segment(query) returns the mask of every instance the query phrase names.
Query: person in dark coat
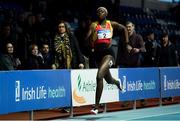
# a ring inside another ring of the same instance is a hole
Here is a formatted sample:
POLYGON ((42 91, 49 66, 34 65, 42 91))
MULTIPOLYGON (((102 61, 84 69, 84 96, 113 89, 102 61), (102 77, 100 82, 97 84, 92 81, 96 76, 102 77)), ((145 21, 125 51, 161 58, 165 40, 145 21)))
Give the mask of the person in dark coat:
POLYGON ((155 35, 153 31, 149 30, 147 33, 145 43, 146 52, 144 54, 144 65, 142 66, 149 67, 156 67, 157 65, 158 54, 160 50, 160 45, 157 41, 156 39, 155 41, 155 35))
POLYGON ((178 55, 175 45, 169 40, 169 36, 167 32, 163 32, 161 36, 160 44, 161 46, 157 62, 157 65, 160 67, 169 67, 178 66, 178 55))
POLYGON ((31 44, 29 47, 29 55, 26 61, 24 67, 26 68, 24 69, 32 70, 37 69, 41 69, 42 67, 42 63, 43 63, 42 59, 39 55, 39 53, 38 46, 35 44, 31 44))
POLYGON ((1 54, 0 55, 0 70, 15 70, 19 69, 20 65, 21 65, 21 61, 14 55, 14 47, 12 43, 13 42, 8 42, 4 44, 3 45, 3 50, 1 54))

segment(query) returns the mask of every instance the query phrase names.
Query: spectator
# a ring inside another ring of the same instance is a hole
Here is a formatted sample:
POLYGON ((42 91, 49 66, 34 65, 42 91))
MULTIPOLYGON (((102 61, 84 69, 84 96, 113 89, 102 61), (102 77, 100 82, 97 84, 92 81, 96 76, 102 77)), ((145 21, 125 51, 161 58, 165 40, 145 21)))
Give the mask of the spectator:
MULTIPOLYGON (((80 50, 77 39, 76 38, 70 30, 70 29, 65 21, 60 21, 58 25, 58 32, 55 36, 54 41, 55 59, 55 64, 52 66, 59 69, 83 69, 84 67, 84 58, 80 50)), ((61 112, 69 113, 69 109, 67 108, 60 108, 61 112)))
POLYGON ((79 21, 79 25, 77 29, 76 29, 74 33, 75 33, 75 37, 76 36, 79 43, 79 46, 81 51, 85 58, 85 68, 89 68, 89 66, 92 67, 91 65, 91 61, 90 64, 89 63, 89 59, 90 61, 92 60, 91 56, 89 55, 91 55, 91 51, 90 50, 89 45, 85 40, 85 38, 87 34, 89 27, 91 23, 91 17, 87 16, 82 16, 85 18, 83 18, 79 21))
POLYGON ((49 45, 47 43, 43 43, 39 54, 42 59, 42 63, 43 61, 42 65, 42 69, 52 69, 53 67, 54 61, 54 57, 52 53, 52 51, 50 51, 49 45))
POLYGON ((160 49, 160 45, 159 44, 155 39, 155 35, 153 31, 148 31, 147 34, 147 41, 146 39, 145 44, 146 52, 144 54, 144 66, 147 67, 156 67, 157 65, 157 57, 160 49))
POLYGON ((7 42, 4 46, 3 52, 0 56, 0 70, 14 70, 19 69, 19 67, 21 66, 21 62, 18 57, 17 59, 14 54, 14 47, 12 43, 11 42, 7 42))
POLYGON ((138 67, 142 66, 142 53, 146 51, 145 48, 143 39, 141 35, 137 34, 135 30, 135 26, 132 22, 128 21, 127 23, 126 21, 126 27, 128 32, 129 38, 129 42, 128 49, 125 49, 124 53, 123 51, 121 57, 119 59, 119 66, 122 67, 138 67))
POLYGON ((76 38, 70 30, 70 28, 68 28, 67 23, 65 21, 61 21, 58 26, 58 32, 55 37, 54 41, 55 57, 55 64, 56 68, 63 69, 69 69, 73 68, 75 69, 82 68, 80 69, 84 68, 84 58, 80 50, 77 39, 76 38))
MULTIPOLYGON (((157 65, 160 67, 173 67, 178 66, 178 56, 177 51, 174 44, 170 42, 169 37, 167 32, 163 32, 160 39, 160 44, 161 46, 159 55, 157 65)), ((173 98, 171 97, 166 97, 168 98, 163 98, 162 100, 163 102, 168 101, 173 101, 173 98)))
POLYGON ((30 69, 28 70, 37 69, 41 69, 43 61, 42 62, 42 58, 37 54, 39 54, 38 47, 36 44, 31 44, 29 47, 29 55, 25 63, 25 69, 30 69))
POLYGON ((91 51, 91 47, 89 45, 90 43, 86 41, 86 37, 89 30, 89 28, 92 23, 92 18, 87 16, 84 17, 83 15, 84 18, 79 22, 79 26, 77 30, 76 32, 75 30, 75 33, 79 41, 80 46, 83 53, 87 58, 88 56, 88 68, 97 68, 97 65, 95 61, 95 56, 93 52, 91 51))
MULTIPOLYGON (((145 48, 143 39, 141 35, 136 33, 135 29, 135 25, 131 22, 130 21, 126 22, 126 27, 128 32, 129 38, 128 49, 124 49, 124 51, 120 53, 123 55, 120 55, 119 60, 119 66, 122 67, 141 67, 142 65, 143 58, 142 53, 145 52, 145 48)), ((128 106, 129 104, 129 102, 124 102, 122 106, 125 107, 123 106, 128 106)), ((144 101, 143 99, 142 101, 144 101)))
POLYGON ((178 66, 178 54, 176 48, 174 44, 170 42, 169 37, 167 32, 163 32, 161 36, 160 43, 161 46, 159 55, 158 59, 157 64, 159 67, 167 67, 178 66))

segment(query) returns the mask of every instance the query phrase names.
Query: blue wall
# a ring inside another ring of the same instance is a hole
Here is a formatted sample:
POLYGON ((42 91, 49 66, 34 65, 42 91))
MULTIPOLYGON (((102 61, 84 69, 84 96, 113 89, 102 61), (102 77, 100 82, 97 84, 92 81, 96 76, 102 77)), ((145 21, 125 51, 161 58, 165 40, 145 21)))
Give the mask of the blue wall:
MULTIPOLYGON (((5 71, 0 72, 0 114, 5 114, 13 112, 28 111, 32 110, 45 109, 59 107, 72 107, 71 100, 71 70, 36 70, 32 71, 9 71, 5 72, 5 71)), ((119 70, 119 78, 121 79, 123 86, 123 90, 119 94, 119 101, 130 100, 135 100, 147 98, 157 98, 173 96, 180 96, 180 68, 123 68, 119 70)))
POLYGON ((71 94, 70 75, 70 71, 64 70, 57 70, 55 71, 51 70, 43 71, 21 71, 5 72, 1 72, 0 77, 1 81, 0 82, 0 113, 16 112, 21 111, 26 111, 33 110, 50 108, 57 107, 66 107, 66 106, 70 107, 71 105, 71 100, 70 96, 71 94))

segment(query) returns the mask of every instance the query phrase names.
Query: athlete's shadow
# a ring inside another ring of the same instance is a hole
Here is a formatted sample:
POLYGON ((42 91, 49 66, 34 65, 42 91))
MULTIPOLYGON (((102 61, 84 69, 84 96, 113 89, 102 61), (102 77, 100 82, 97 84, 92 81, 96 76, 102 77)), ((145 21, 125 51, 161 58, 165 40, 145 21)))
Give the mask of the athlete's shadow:
MULTIPOLYGON (((100 120, 106 118, 106 117, 107 116, 97 116, 97 115, 93 117, 92 116, 90 117, 80 117, 76 119, 82 119, 86 121, 93 121, 100 120)), ((109 118, 109 116, 107 117, 108 118, 109 118)))
POLYGON ((87 118, 84 120, 91 121, 95 121, 104 117, 89 117, 91 118, 87 118))

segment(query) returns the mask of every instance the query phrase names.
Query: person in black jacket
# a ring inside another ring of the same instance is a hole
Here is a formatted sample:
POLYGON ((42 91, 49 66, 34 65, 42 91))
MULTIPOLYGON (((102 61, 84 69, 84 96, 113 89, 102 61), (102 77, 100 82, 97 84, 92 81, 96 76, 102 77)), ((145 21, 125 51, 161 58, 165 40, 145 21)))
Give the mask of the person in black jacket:
POLYGON ((161 36, 160 44, 161 46, 160 51, 158 55, 160 55, 157 58, 157 65, 160 67, 169 67, 178 66, 178 55, 175 45, 169 40, 169 36, 167 32, 163 32, 161 36))
POLYGON ((0 70, 15 70, 19 69, 19 68, 21 65, 21 60, 20 62, 19 58, 16 57, 14 53, 14 47, 12 42, 5 42, 7 43, 3 44, 3 50, 1 55, 0 53, 0 70))
POLYGON ((157 60, 158 54, 160 51, 160 45, 157 41, 156 39, 155 41, 155 35, 153 31, 149 30, 147 33, 146 37, 147 37, 145 41, 145 45, 146 51, 144 54, 144 66, 147 67, 157 67, 157 60))
MULTIPOLYGON (((161 46, 160 51, 158 55, 160 55, 157 58, 157 63, 158 67, 175 67, 179 65, 178 62, 178 56, 177 51, 174 44, 170 42, 168 33, 166 31, 164 32, 163 32, 161 36, 160 43, 161 46)), ((173 101, 173 97, 165 97, 167 98, 162 98, 162 100, 163 102, 168 101, 173 101)))
POLYGON ((42 69, 53 69, 54 59, 54 54, 52 52, 48 43, 42 43, 40 50, 40 53, 39 54, 43 61, 42 65, 42 69))
POLYGON ((37 45, 35 44, 30 44, 28 49, 29 53, 28 57, 24 65, 24 68, 28 70, 41 69, 42 69, 42 65, 43 61, 39 54, 39 50, 37 45))

